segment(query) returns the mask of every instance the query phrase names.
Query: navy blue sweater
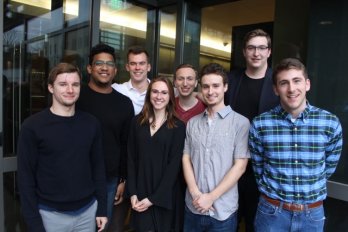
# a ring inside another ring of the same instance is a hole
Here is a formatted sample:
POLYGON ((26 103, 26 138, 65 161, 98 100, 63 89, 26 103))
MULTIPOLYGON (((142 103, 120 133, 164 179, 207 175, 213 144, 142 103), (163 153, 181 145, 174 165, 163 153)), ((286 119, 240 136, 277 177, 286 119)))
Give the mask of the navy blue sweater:
POLYGON ((41 204, 59 211, 72 211, 77 210, 85 206, 95 198, 98 202, 97 216, 106 216, 106 186, 104 162, 102 154, 102 135, 100 125, 97 119, 93 116, 84 112, 76 111, 74 116, 70 117, 62 117, 54 114, 48 109, 29 117, 23 124, 20 133, 18 143, 18 181, 22 210, 23 215, 28 226, 28 231, 45 231, 43 225, 37 204, 41 204))

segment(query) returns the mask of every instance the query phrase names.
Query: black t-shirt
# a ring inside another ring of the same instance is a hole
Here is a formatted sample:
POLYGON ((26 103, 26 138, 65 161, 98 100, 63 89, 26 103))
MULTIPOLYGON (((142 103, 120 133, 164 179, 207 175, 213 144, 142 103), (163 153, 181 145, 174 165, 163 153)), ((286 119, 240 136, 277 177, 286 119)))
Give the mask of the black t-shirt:
POLYGON ((244 73, 243 77, 242 78, 241 85, 237 96, 235 111, 241 114, 246 117, 251 121, 254 117, 258 115, 259 108, 259 104, 263 83, 265 78, 255 79, 253 79, 249 77, 244 73))

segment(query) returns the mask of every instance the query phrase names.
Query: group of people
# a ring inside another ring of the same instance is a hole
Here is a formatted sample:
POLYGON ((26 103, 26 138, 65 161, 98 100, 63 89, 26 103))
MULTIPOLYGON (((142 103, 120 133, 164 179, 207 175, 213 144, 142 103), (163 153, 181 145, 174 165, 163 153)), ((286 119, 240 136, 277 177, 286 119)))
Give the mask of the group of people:
MULTIPOLYGON (((272 70, 266 63, 271 53, 271 40, 269 35, 260 28, 246 34, 243 46, 246 68, 226 73, 221 65, 214 63, 206 64, 199 73, 191 64, 182 64, 175 70, 173 83, 166 77, 157 77, 150 80, 147 76, 151 68, 147 51, 137 45, 128 50, 126 67, 131 79, 123 84, 112 83, 117 72, 115 52, 113 48, 102 43, 92 47, 87 68, 90 78, 86 86, 81 84, 81 74, 78 68, 68 63, 60 63, 51 70, 48 79, 48 89, 52 96, 52 106, 26 119, 22 126, 18 141, 18 181, 23 215, 29 231, 99 231, 110 229, 114 206, 127 203, 131 209, 131 227, 136 231, 168 232, 173 231, 236 231, 243 220, 247 231, 323 231, 325 217, 322 203, 327 194, 326 181, 336 169, 342 148, 342 128, 336 116, 309 103, 305 95, 311 86, 305 66, 298 59, 288 58, 283 60, 272 70), (200 80, 200 91, 195 93, 200 80)), ((121 230, 126 213, 115 211, 121 230)))

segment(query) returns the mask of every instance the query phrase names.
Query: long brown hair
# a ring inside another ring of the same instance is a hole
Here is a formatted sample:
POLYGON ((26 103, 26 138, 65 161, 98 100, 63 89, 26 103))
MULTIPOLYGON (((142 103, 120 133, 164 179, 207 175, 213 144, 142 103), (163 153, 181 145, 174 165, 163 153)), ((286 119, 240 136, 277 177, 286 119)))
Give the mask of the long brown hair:
POLYGON ((166 107, 167 119, 167 128, 172 128, 176 127, 175 120, 177 116, 175 112, 175 98, 173 86, 171 82, 168 78, 161 76, 158 77, 153 79, 150 83, 148 87, 143 108, 140 114, 138 122, 142 125, 149 123, 150 118, 154 119, 155 121, 155 116, 153 108, 153 106, 151 103, 150 98, 153 84, 160 81, 165 83, 167 85, 168 89, 169 97, 169 101, 166 107))

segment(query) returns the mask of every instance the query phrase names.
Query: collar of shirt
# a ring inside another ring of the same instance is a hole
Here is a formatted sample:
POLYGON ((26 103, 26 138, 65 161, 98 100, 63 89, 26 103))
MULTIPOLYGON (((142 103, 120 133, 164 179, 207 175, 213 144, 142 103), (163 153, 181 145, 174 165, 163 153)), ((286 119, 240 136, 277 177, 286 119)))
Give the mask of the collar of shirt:
MULTIPOLYGON (((129 91, 133 90, 138 91, 136 88, 134 88, 131 82, 131 80, 129 80, 126 85, 129 91)), ((147 90, 147 89, 141 93, 141 95, 146 94, 147 90)), ((147 79, 148 83, 150 83, 150 81, 151 80, 147 79)))
MULTIPOLYGON (((220 116, 221 119, 222 117, 222 119, 226 117, 228 114, 232 112, 232 108, 228 105, 226 106, 217 112, 216 114, 220 116)), ((208 117, 208 109, 205 109, 204 114, 203 112, 203 116, 208 117)))
MULTIPOLYGON (((280 115, 282 119, 291 120, 291 114, 284 110, 281 106, 282 105, 278 105, 275 109, 276 114, 280 115)), ((301 112, 297 118, 303 120, 301 121, 305 122, 313 106, 307 101, 306 106, 306 107, 303 112, 301 112)))

